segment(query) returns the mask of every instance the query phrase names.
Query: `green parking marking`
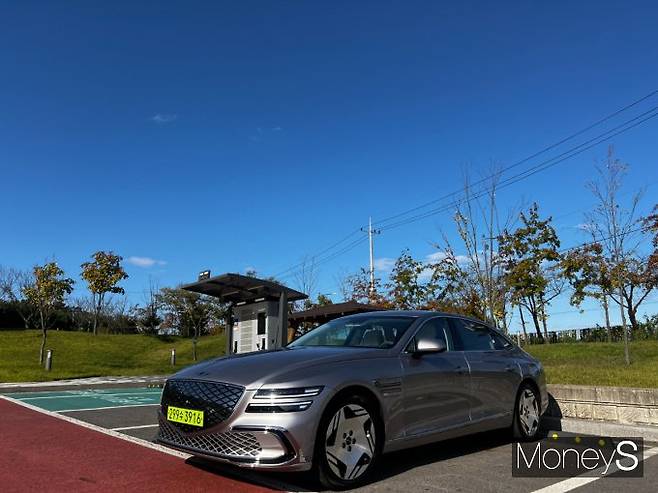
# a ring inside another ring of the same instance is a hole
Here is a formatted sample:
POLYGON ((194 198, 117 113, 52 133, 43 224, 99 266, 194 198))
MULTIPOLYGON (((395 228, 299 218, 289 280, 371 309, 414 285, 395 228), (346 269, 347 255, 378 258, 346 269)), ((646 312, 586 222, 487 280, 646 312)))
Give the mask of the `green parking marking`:
POLYGON ((116 407, 123 407, 160 404, 161 389, 155 388, 121 388, 119 389, 73 390, 55 392, 51 391, 47 392, 13 393, 4 395, 50 411, 66 411, 116 407))

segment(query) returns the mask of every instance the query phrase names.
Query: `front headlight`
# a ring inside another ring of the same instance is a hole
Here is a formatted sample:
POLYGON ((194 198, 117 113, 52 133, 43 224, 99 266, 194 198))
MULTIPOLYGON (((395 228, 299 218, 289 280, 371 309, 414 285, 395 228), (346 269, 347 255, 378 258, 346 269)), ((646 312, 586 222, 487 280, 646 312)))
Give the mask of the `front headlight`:
POLYGON ((271 389, 262 389, 257 391, 245 412, 260 413, 298 412, 308 409, 313 402, 310 398, 318 395, 323 391, 323 386, 314 386, 310 387, 271 389))

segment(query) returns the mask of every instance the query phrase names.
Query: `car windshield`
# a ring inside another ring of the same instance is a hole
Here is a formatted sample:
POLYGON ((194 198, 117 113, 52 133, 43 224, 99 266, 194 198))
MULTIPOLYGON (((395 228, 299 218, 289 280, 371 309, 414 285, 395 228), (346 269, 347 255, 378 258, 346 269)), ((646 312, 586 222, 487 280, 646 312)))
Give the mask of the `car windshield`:
POLYGON ((357 315, 340 318, 329 322, 312 330, 291 343, 286 347, 291 348, 309 346, 334 346, 380 348, 390 348, 396 344, 415 319, 414 317, 406 316, 357 315))

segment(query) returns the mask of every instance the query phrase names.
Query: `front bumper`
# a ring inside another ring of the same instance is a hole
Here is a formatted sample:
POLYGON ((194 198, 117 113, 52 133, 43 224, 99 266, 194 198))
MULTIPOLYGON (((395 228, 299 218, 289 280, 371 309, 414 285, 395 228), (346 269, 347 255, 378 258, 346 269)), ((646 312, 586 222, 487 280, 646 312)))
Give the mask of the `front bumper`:
POLYGON ((298 452, 294 449, 288 432, 284 429, 264 426, 242 427, 234 427, 230 431, 202 433, 188 433, 182 432, 160 415, 159 420, 158 442, 167 446, 196 455, 237 465, 242 467, 261 468, 284 470, 304 470, 310 468, 310 464, 303 463, 298 460, 298 452))
POLYGON ((246 408, 253 398, 255 391, 245 390, 232 412, 226 419, 205 429, 194 429, 169 422, 166 418, 166 405, 162 405, 158 413, 159 427, 158 442, 169 447, 197 456, 246 468, 253 468, 280 471, 303 471, 311 468, 317 423, 323 406, 317 396, 309 409, 300 412, 272 413, 246 413, 246 408))

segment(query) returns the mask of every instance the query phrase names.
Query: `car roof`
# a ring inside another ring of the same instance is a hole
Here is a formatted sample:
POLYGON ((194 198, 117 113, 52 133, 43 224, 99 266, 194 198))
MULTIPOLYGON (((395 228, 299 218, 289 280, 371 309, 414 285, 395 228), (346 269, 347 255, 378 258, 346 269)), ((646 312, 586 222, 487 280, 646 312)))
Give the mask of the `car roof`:
POLYGON ((491 325, 486 322, 476 318, 456 313, 436 311, 420 310, 385 310, 381 311, 366 312, 347 316, 354 317, 374 315, 385 317, 404 316, 418 318, 426 318, 440 316, 456 317, 487 325, 491 325))

